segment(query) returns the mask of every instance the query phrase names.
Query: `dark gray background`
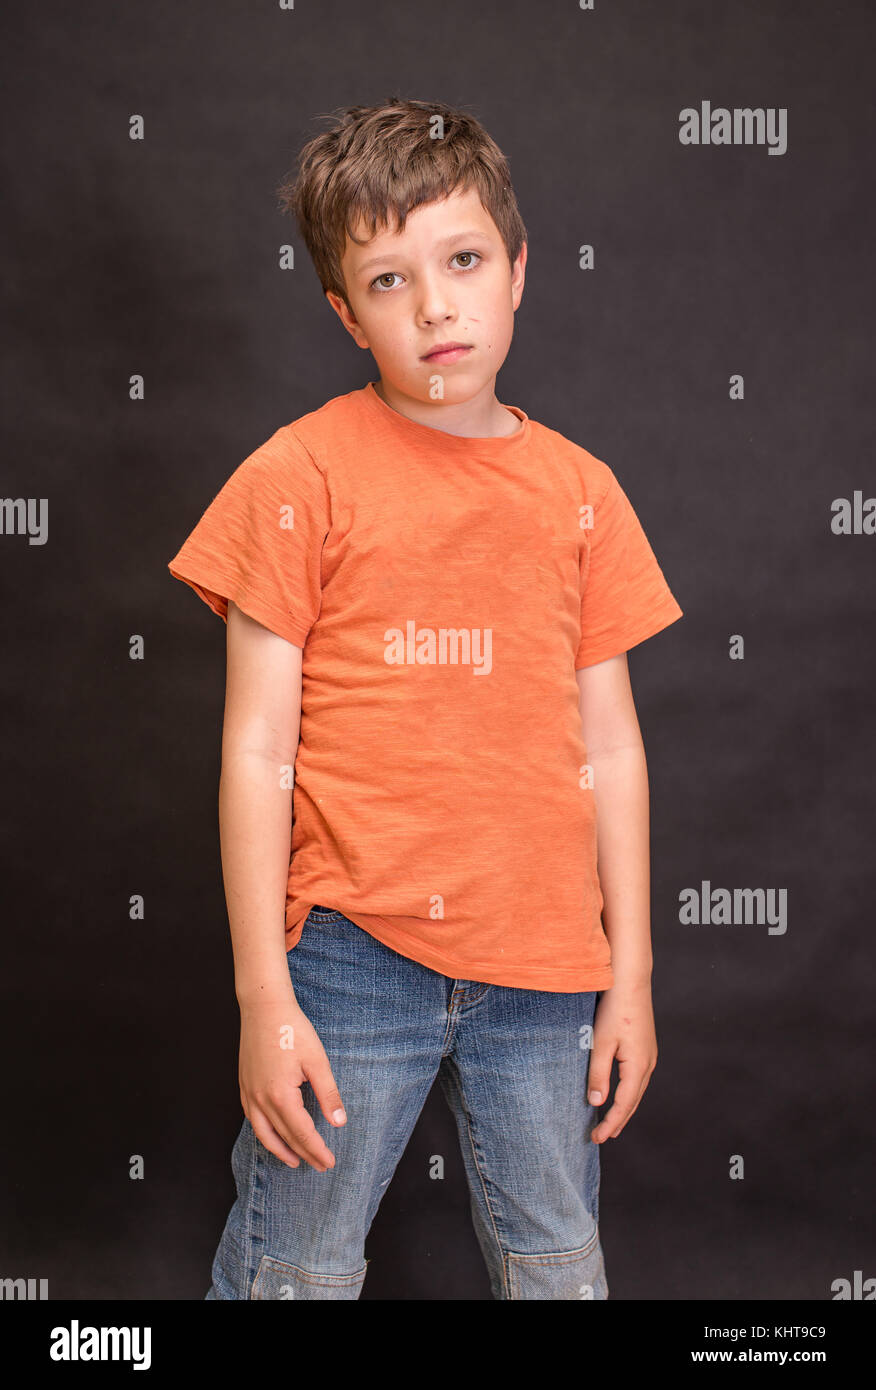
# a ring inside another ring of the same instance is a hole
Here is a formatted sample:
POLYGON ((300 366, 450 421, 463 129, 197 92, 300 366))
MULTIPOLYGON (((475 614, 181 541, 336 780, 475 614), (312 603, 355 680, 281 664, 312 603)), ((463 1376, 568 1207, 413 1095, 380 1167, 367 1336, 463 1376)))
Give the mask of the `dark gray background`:
MULTIPOLYGON (((686 616, 629 658, 652 785, 654 984, 660 1062, 636 1116, 602 1151, 601 1230, 612 1299, 829 1299, 834 1278, 876 1275, 872 1196, 874 929, 873 806, 874 536, 833 536, 830 501, 873 492, 874 15, 868 3, 599 3, 592 14, 569 3, 304 3, 52 3, 5 7, 3 280, 6 321, 3 495, 49 498, 49 544, 0 536, 3 604, 3 1206, 2 1276, 49 1277, 51 1297, 201 1299, 233 1191, 229 1151, 242 1119, 237 1084, 238 1017, 221 878, 216 807, 225 658, 223 625, 165 567, 233 468, 279 426, 378 375, 327 306, 296 229, 278 214, 273 189, 324 110, 399 95, 466 105, 505 149, 530 240, 526 289, 498 395, 606 460, 627 491, 686 616), (788 149, 680 146, 677 113, 706 98, 715 106, 788 107, 788 149), (787 887, 789 929, 679 925, 678 893, 705 878, 717 886, 787 887), (145 374, 145 402, 128 401, 128 376, 145 374), (293 241, 296 271, 278 270, 278 246, 293 241), (595 244, 596 270, 577 269, 580 243, 595 244), (145 922, 129 922, 128 898, 145 894, 145 922), (728 377, 744 374, 745 401, 728 400, 728 377), (145 142, 127 139, 133 112, 145 116, 145 142), (144 635, 146 661, 128 659, 131 633, 144 635), (745 1156, 745 1181, 729 1181, 730 1155, 745 1156), (145 1155, 146 1181, 128 1179, 133 1153, 145 1155), (727 657, 735 633, 745 636, 745 661, 727 657)), ((451 1116, 436 1085, 370 1232, 364 1299, 490 1299, 451 1116), (446 1181, 427 1179, 431 1154, 445 1155, 446 1181)))

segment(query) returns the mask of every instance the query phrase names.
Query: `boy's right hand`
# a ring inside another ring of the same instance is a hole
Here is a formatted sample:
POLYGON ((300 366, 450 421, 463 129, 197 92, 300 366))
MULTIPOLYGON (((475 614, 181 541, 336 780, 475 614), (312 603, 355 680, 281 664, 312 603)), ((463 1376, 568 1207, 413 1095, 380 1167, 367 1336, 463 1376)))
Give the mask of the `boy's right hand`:
POLYGON ((335 1119, 333 1113, 344 1108, 325 1050, 314 1028, 299 1006, 290 985, 290 993, 241 1009, 241 1031, 239 1077, 242 1107, 263 1146, 294 1169, 304 1157, 319 1173, 335 1165, 335 1157, 320 1135, 305 1106, 300 1087, 307 1080, 326 1119, 338 1127, 346 1121, 335 1119))

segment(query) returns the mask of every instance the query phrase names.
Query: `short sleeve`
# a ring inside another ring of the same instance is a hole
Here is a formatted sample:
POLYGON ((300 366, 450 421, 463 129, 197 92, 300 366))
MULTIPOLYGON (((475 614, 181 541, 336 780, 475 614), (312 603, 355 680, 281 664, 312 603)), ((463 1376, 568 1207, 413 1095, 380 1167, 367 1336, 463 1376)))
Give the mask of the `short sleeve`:
POLYGON ((575 670, 602 662, 627 650, 657 633, 682 616, 682 610, 669 588, 631 503, 612 472, 606 491, 594 510, 592 528, 587 532, 589 544, 582 549, 581 577, 582 589, 580 642, 575 663, 575 670))
POLYGON ((329 494, 324 475, 289 425, 279 430, 236 468, 168 565, 171 574, 186 583, 226 622, 229 600, 254 619, 293 644, 303 647, 321 606, 321 551, 331 523, 329 494))

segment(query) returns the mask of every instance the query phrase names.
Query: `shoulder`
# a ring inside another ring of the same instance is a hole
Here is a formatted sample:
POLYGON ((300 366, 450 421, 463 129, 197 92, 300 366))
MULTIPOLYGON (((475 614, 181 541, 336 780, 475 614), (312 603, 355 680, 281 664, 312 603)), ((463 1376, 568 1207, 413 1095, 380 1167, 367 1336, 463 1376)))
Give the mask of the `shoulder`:
POLYGON ((349 399, 357 393, 352 392, 334 398, 279 427, 243 460, 236 471, 250 479, 289 476, 315 482, 325 482, 327 466, 332 454, 331 442, 344 436, 356 413, 349 399))
POLYGON ((354 439, 361 439, 364 426, 363 415, 363 388, 358 388, 346 393, 335 396, 320 406, 301 415, 278 431, 274 438, 275 444, 293 453, 305 453, 316 467, 325 475, 340 446, 354 439))
POLYGON ((606 463, 584 447, 556 430, 538 421, 530 420, 534 446, 564 463, 579 477, 584 491, 589 500, 597 504, 605 497, 615 479, 614 473, 606 463))
POLYGON ((268 500, 273 504, 280 494, 293 494, 306 498, 311 504, 326 507, 335 490, 332 482, 339 456, 362 440, 360 390, 336 397, 278 427, 237 464, 224 487, 233 497, 242 496, 268 500))

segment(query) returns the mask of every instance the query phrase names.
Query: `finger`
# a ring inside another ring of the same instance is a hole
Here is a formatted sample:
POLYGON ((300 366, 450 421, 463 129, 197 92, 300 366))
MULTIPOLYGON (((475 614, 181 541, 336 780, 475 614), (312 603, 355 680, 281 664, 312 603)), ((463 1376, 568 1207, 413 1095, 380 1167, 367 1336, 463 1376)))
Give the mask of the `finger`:
MULTIPOLYGON (((620 1125, 616 1125, 608 1137, 617 1138, 629 1120, 638 1108, 643 1096, 649 1085, 651 1077, 656 1066, 656 1056, 649 1061, 642 1063, 640 1067, 634 1067, 634 1073, 641 1072, 641 1080, 635 1101, 620 1125)), ((630 1062, 620 1062, 621 1073, 630 1066, 630 1062)), ((605 1116, 606 1122, 609 1116, 605 1116)))
POLYGON ((307 1110, 300 1090, 296 1086, 283 1101, 270 1099, 262 1105, 266 1114, 279 1135, 293 1151, 297 1153, 320 1172, 335 1165, 335 1157, 317 1130, 312 1117, 307 1110))
POLYGON ((332 1124, 339 1127, 346 1123, 346 1116, 342 1099, 325 1052, 317 1055, 302 1064, 302 1068, 325 1118, 332 1124))
POLYGON ((597 1043, 592 1050, 588 1071, 587 1090, 588 1103, 597 1108, 608 1100, 612 1064, 615 1054, 614 1045, 597 1043))
POLYGON ((608 1138, 617 1138, 637 1109, 645 1089, 644 1085, 633 1105, 619 1118, 612 1119, 617 1106, 613 1107, 606 1115, 601 1123, 607 1127, 605 1132, 601 1132, 599 1142, 603 1141, 608 1138))
POLYGON ((253 1109, 252 1114, 246 1115, 257 1138, 263 1147, 289 1166, 295 1168, 300 1166, 301 1159, 286 1143, 277 1133, 265 1116, 260 1110, 253 1109))
POLYGON ((591 1132, 591 1138, 598 1143, 616 1135, 627 1121, 637 1105, 644 1088, 643 1084, 645 1073, 644 1067, 631 1071, 628 1063, 625 1069, 622 1063, 620 1079, 616 1088, 614 1102, 606 1114, 591 1132))

